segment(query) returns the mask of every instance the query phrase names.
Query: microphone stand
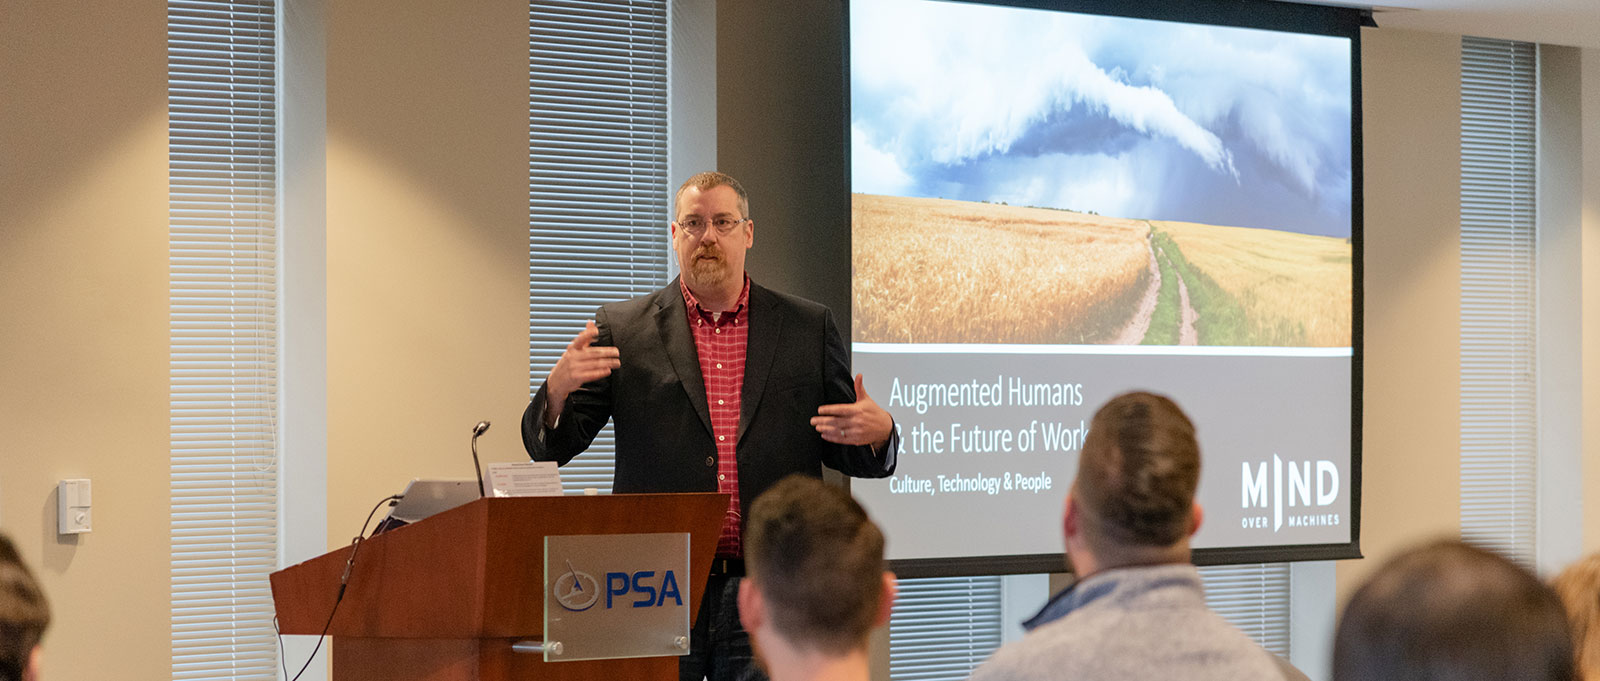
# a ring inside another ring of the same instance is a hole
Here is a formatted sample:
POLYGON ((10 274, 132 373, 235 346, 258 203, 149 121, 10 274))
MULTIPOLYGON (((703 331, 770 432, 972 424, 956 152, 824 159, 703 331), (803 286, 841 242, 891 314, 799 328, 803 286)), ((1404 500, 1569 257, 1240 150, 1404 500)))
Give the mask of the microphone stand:
POLYGON ((490 426, 490 422, 486 421, 481 421, 473 427, 471 443, 471 449, 481 498, 486 496, 479 457, 476 446, 476 443, 480 435, 484 433, 490 426))

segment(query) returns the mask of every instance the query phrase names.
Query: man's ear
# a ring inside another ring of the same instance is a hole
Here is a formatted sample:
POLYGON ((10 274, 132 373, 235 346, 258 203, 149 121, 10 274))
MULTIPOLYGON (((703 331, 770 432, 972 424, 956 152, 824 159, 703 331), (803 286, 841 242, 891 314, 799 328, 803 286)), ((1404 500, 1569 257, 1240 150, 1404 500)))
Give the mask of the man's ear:
POLYGON ((37 681, 41 678, 42 656, 42 647, 36 645, 31 652, 28 660, 22 672, 21 681, 37 681))
POLYGON ((1202 507, 1198 501, 1193 503, 1191 522, 1188 535, 1193 536, 1202 525, 1203 515, 1203 511, 1202 507))
POLYGON ((897 596, 897 576, 891 571, 884 571, 882 575, 883 587, 877 612, 873 621, 875 627, 883 626, 888 622, 891 616, 894 602, 897 596))
POLYGON ((1074 537, 1079 533, 1080 529, 1079 525, 1081 509, 1079 508, 1074 494, 1069 490, 1065 500, 1065 509, 1063 517, 1063 537, 1074 537))
POLYGON ((747 632, 755 632, 764 625, 764 603, 754 582, 748 577, 740 581, 737 599, 740 623, 747 632))

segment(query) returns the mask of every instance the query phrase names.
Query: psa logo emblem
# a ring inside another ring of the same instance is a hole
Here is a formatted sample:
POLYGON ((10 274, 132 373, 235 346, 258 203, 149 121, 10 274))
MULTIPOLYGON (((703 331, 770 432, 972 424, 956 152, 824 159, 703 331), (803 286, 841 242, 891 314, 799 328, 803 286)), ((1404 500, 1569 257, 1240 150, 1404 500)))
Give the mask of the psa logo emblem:
POLYGON ((593 576, 573 569, 569 566, 569 571, 559 576, 551 589, 558 603, 565 609, 575 612, 585 611, 594 606, 600 595, 598 582, 593 576))
MULTIPOLYGON (((640 597, 628 603, 634 608, 665 606, 669 599, 680 608, 684 603, 674 571, 666 570, 658 579, 656 571, 622 572, 607 572, 605 578, 605 609, 612 609, 621 598, 633 593, 640 597)), ((586 611, 596 605, 602 594, 599 583, 592 575, 575 570, 569 565, 569 571, 557 577, 552 589, 555 599, 565 609, 574 612, 586 611)))

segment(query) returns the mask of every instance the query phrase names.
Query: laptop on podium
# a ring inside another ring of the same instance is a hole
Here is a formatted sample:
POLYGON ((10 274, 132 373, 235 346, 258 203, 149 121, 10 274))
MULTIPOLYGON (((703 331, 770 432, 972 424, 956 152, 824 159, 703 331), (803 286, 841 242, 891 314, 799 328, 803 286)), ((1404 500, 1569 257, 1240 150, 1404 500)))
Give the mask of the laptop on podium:
POLYGON ((398 501, 394 505, 386 519, 375 528, 373 535, 421 520, 435 514, 460 506, 480 498, 479 486, 476 480, 446 480, 417 478, 409 482, 398 501))

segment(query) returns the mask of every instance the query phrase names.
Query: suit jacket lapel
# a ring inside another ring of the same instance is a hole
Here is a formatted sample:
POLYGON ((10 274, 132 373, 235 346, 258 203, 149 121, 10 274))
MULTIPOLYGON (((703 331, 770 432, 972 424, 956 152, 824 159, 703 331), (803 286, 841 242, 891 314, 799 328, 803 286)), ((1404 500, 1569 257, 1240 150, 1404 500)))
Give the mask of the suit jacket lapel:
POLYGON ((775 295, 751 282, 750 287, 747 334, 746 361, 741 392, 741 410, 737 438, 742 438, 761 400, 774 358, 784 322, 782 310, 775 295))
POLYGON ((657 306, 655 322, 667 355, 691 404, 699 416, 708 434, 713 432, 704 382, 699 364, 697 350, 687 322, 687 311, 678 280, 674 279, 666 288, 662 289, 656 302, 657 306))

